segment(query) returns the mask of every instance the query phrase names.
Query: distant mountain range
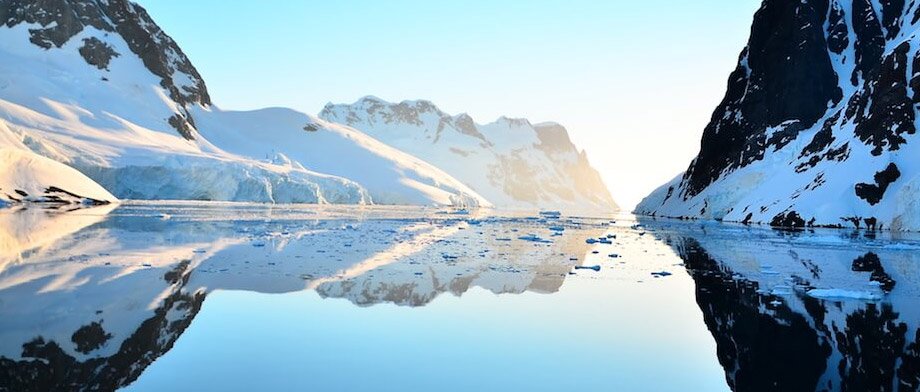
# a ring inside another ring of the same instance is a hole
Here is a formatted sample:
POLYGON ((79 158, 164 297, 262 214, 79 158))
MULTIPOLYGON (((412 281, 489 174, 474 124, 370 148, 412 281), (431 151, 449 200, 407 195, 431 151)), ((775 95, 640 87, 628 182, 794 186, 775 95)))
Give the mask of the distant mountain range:
POLYGON ((578 153, 564 134, 523 121, 529 144, 499 142, 512 135, 489 135, 495 142, 477 147, 460 138, 455 145, 439 142, 438 149, 464 151, 449 155, 455 165, 444 166, 430 154, 412 155, 424 147, 399 143, 371 132, 376 129, 351 128, 288 109, 277 108, 249 111, 225 111, 213 104, 204 80, 176 43, 158 27, 142 7, 125 0, 62 0, 41 2, 10 0, 0 2, 0 148, 17 152, 0 154, 0 166, 13 175, 0 176, 0 204, 27 201, 56 201, 48 190, 66 190, 69 201, 100 202, 124 199, 178 199, 302 203, 396 204, 540 208, 577 207, 610 209, 615 204, 582 153, 578 153), (28 174, 31 160, 69 166, 83 174, 63 170, 37 175, 28 174), (489 169, 476 173, 454 170, 456 166, 489 169))
POLYGON ((920 40, 918 34, 920 3, 912 1, 828 0, 765 0, 754 18, 750 39, 740 56, 737 68, 729 77, 727 93, 704 131, 700 151, 685 173, 653 192, 635 208, 637 213, 660 216, 710 219, 791 227, 821 226, 920 231, 920 146, 916 134, 917 109, 920 102, 920 40))
POLYGON ((526 119, 501 118, 489 124, 477 124, 468 114, 448 115, 429 101, 405 101, 398 103, 387 102, 375 97, 365 97, 350 105, 327 105, 319 115, 323 119, 356 128, 381 141, 433 164, 477 191, 480 195, 500 207, 587 208, 595 210, 613 210, 617 208, 599 174, 591 166, 584 151, 579 151, 570 139, 567 130, 559 124, 551 123, 532 124, 526 119))

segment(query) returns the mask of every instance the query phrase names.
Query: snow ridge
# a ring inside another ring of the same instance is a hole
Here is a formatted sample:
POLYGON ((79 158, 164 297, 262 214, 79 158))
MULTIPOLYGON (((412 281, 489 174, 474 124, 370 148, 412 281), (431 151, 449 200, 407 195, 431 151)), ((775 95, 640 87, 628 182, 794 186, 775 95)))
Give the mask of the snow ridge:
POLYGON ((547 208, 577 210, 611 211, 617 208, 598 173, 590 164, 584 151, 579 151, 571 141, 565 128, 555 123, 531 124, 529 120, 502 117, 490 124, 478 124, 467 114, 449 115, 429 101, 421 100, 392 103, 369 95, 352 104, 328 104, 318 116, 323 119, 344 124, 362 131, 390 145, 435 165, 462 182, 497 206, 508 208, 547 208))

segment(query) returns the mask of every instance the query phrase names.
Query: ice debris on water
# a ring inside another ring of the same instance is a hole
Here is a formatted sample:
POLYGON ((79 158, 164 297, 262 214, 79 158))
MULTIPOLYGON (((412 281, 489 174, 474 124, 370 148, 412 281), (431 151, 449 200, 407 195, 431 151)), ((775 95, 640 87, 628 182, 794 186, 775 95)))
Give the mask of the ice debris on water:
POLYGON ((603 244, 612 244, 612 241, 606 237, 601 237, 599 238, 590 238, 586 239, 586 243, 589 244, 594 244, 598 243, 603 244))
POLYGON ((535 234, 529 234, 522 236, 518 237, 518 239, 531 242, 544 243, 551 243, 552 241, 545 239, 544 239, 540 237, 535 234))
POLYGON ((589 270, 593 270, 597 272, 599 272, 601 268, 599 265, 594 265, 590 266, 575 266, 574 268, 577 270, 582 270, 584 269, 589 270))

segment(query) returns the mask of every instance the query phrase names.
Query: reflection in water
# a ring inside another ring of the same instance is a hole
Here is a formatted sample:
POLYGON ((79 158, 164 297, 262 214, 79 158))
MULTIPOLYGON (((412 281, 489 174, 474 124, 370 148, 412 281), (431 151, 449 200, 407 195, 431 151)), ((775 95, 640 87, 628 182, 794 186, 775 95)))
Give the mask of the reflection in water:
MULTIPOLYGON (((0 390, 116 389, 132 383, 156 360, 170 350, 200 312, 209 293, 219 290, 266 293, 314 291, 322 298, 341 298, 361 307, 384 303, 408 307, 424 307, 446 292, 460 297, 475 286, 496 294, 557 293, 572 273, 585 278, 537 322, 551 325, 561 306, 578 307, 582 314, 600 313, 612 321, 601 327, 613 337, 626 334, 629 320, 657 317, 683 318, 674 323, 705 325, 717 345, 712 360, 721 363, 728 385, 736 390, 918 390, 920 381, 920 241, 912 237, 825 231, 793 233, 724 225, 648 221, 634 227, 627 217, 613 227, 606 219, 541 216, 492 216, 477 212, 386 208, 282 207, 214 203, 210 204, 128 205, 57 213, 32 209, 0 212, 0 390), (603 295, 648 295, 649 291, 679 287, 682 278, 688 291, 676 291, 688 301, 692 283, 699 312, 696 320, 690 313, 628 307, 628 302, 645 303, 641 298, 612 300, 603 295), (682 260, 690 279, 676 264, 682 260), (574 270, 585 263, 593 269, 574 270), (584 285, 594 278, 600 285, 584 285)), ((657 362, 634 354, 619 366, 652 367, 657 362)), ((578 337, 571 346, 597 341, 618 342, 607 336, 578 337)), ((530 304, 541 311, 549 299, 530 304)), ((650 353, 671 348, 643 347, 650 353)), ((661 340, 650 331, 648 341, 661 340)))
POLYGON ((0 390, 115 389, 135 381, 150 363, 168 351, 197 315, 208 292, 215 290, 240 290, 275 293, 314 289, 324 297, 341 297, 363 306, 387 301, 398 305, 423 306, 445 291, 459 296, 475 285, 497 293, 555 292, 588 248, 583 238, 600 236, 608 227, 605 220, 473 216, 464 211, 411 211, 392 208, 354 211, 333 208, 277 208, 241 205, 217 207, 186 205, 163 207, 134 205, 112 210, 89 209, 48 217, 41 211, 4 212, 0 235, 4 244, 0 272, 0 390), (554 241, 535 241, 530 235, 552 237, 554 241))
POLYGON ((856 391, 914 391, 920 388, 920 246, 916 240, 866 237, 833 231, 795 233, 704 225, 700 227, 647 222, 655 236, 669 244, 683 260, 696 285, 696 298, 718 347, 717 354, 730 386, 739 391, 765 390, 788 391, 841 390, 856 391))

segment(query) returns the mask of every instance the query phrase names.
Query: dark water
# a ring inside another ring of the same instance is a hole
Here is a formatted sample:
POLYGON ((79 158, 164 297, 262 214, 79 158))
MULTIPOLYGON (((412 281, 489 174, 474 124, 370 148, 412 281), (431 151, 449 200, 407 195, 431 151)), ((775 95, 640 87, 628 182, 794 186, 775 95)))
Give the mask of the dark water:
POLYGON ((771 390, 918 390, 920 379, 920 244, 915 236, 836 231, 788 232, 714 224, 637 220, 630 216, 596 218, 399 208, 277 207, 231 204, 141 204, 64 213, 33 209, 0 211, 0 390, 375 390, 646 390, 650 391, 771 390))

